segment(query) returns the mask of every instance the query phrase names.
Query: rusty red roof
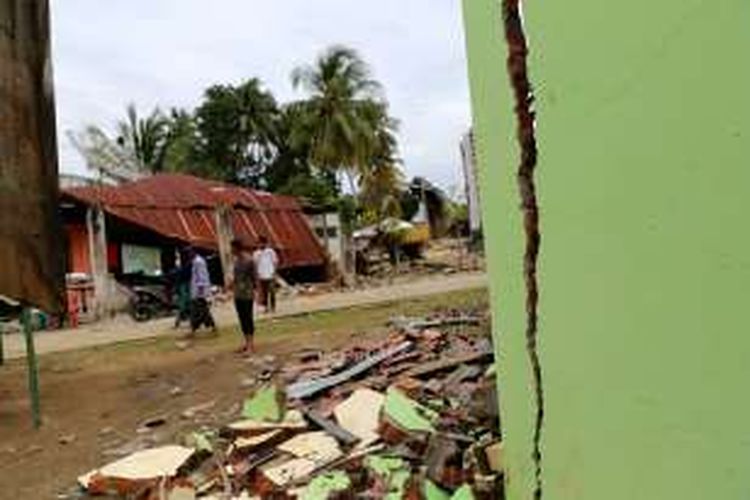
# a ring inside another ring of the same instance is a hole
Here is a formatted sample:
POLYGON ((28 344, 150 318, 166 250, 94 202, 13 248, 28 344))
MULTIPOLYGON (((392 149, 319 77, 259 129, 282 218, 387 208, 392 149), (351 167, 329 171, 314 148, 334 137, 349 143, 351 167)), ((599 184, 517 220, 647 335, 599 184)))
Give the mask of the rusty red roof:
POLYGON ((277 195, 180 174, 160 174, 118 186, 80 187, 62 189, 63 194, 88 205, 100 202, 107 213, 170 238, 209 249, 216 249, 215 208, 226 205, 232 209, 232 224, 235 236, 249 242, 257 242, 260 235, 265 235, 281 255, 282 267, 322 266, 326 259, 324 251, 308 223, 297 200, 293 197, 277 195))

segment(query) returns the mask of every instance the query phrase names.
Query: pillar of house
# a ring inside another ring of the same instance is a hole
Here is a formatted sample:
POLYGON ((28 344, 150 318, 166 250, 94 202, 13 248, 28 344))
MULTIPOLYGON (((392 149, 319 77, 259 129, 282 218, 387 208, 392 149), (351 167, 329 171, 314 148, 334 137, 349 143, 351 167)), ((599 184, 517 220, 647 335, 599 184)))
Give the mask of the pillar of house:
POLYGON ((224 286, 226 287, 234 280, 233 272, 231 244, 234 236, 231 221, 231 209, 226 206, 221 206, 216 209, 215 214, 216 229, 217 245, 223 271, 224 281, 224 286))
POLYGON ((94 286, 93 314, 95 318, 100 319, 111 312, 110 304, 111 300, 110 286, 111 286, 108 274, 106 229, 105 216, 101 206, 92 206, 87 211, 86 219, 89 248, 90 267, 94 286))
POLYGON ((747 470, 750 450, 745 434, 750 408, 744 396, 750 376, 750 347, 746 311, 750 288, 750 233, 747 228, 750 144, 750 66, 746 63, 750 37, 750 2, 664 0, 547 2, 517 1, 463 0, 475 128, 497 350, 507 499, 516 500, 535 498, 589 500, 750 498, 747 470), (525 48, 519 41, 524 32, 528 45, 528 76, 534 96, 521 81, 525 48), (529 176, 537 187, 533 202, 529 176), (534 137, 539 155, 531 150, 534 137))

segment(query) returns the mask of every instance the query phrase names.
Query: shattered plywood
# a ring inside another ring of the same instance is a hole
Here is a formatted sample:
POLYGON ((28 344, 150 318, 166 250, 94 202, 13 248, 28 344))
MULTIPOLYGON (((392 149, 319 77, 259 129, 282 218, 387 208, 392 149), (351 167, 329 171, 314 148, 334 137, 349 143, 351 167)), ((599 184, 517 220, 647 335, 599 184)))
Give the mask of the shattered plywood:
POLYGON ((133 481, 140 481, 175 476, 179 468, 183 466, 195 453, 195 449, 178 446, 166 446, 137 452, 125 458, 109 464, 97 470, 90 472, 79 478, 79 483, 85 488, 89 488, 97 478, 133 481))
POLYGON ((244 452, 248 452, 260 447, 281 435, 282 431, 278 429, 248 437, 239 437, 233 441, 233 448, 244 452))
POLYGON ((342 456, 342 452, 338 445, 337 441, 324 432, 310 432, 298 435, 291 439, 281 444, 277 448, 278 450, 292 455, 298 458, 304 458, 312 461, 321 466, 331 462, 342 456))
POLYGON ((335 417, 340 426, 359 438, 362 443, 370 444, 379 439, 378 430, 380 423, 380 416, 385 400, 385 396, 378 392, 364 388, 357 390, 347 399, 338 405, 334 410, 335 417))
POLYGON ((249 435, 263 433, 273 430, 302 430, 307 428, 307 424, 301 412, 297 410, 289 410, 286 414, 283 420, 279 422, 267 422, 250 419, 247 419, 233 423, 228 426, 229 430, 240 434, 249 435))

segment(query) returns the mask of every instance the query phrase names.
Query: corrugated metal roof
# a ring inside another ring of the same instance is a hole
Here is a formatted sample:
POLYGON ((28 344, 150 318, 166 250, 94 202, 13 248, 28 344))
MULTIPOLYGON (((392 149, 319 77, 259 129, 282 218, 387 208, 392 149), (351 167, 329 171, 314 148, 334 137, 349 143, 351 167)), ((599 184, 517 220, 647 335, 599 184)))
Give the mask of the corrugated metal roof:
POLYGON ((256 242, 261 235, 265 235, 280 254, 283 267, 317 266, 325 263, 325 252, 308 224, 300 206, 295 198, 262 192, 179 174, 160 174, 120 186, 78 187, 63 190, 63 194, 87 204, 101 202, 106 212, 114 216, 156 232, 164 236, 209 249, 216 249, 215 209, 223 204, 232 208, 232 224, 235 236, 249 242, 256 242))

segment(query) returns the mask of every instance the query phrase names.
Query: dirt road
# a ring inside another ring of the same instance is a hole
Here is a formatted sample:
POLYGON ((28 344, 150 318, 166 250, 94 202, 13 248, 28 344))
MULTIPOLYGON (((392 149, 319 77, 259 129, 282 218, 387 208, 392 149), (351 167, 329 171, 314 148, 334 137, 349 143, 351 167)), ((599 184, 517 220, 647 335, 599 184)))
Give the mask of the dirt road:
MULTIPOLYGON (((472 273, 432 277, 375 288, 363 290, 331 293, 307 297, 297 297, 280 301, 274 317, 285 317, 308 313, 339 309, 421 297, 442 293, 473 289, 486 286, 486 276, 482 273, 472 273)), ((169 318, 142 324, 135 323, 127 317, 123 316, 109 321, 105 321, 72 330, 40 332, 35 335, 37 354, 72 351, 77 349, 107 345, 116 343, 177 334, 172 327, 173 319, 169 318)), ((5 337, 5 359, 17 359, 25 356, 24 338, 16 333, 5 337)), ((214 311, 216 321, 220 327, 228 327, 237 324, 235 314, 231 303, 224 303, 217 306, 214 311)))

